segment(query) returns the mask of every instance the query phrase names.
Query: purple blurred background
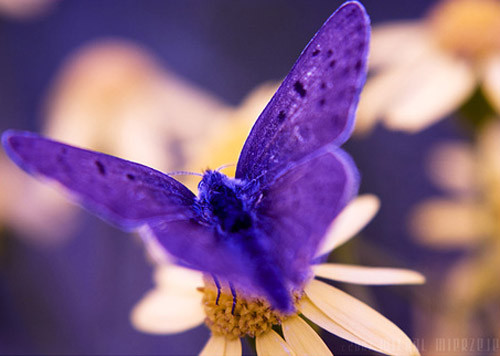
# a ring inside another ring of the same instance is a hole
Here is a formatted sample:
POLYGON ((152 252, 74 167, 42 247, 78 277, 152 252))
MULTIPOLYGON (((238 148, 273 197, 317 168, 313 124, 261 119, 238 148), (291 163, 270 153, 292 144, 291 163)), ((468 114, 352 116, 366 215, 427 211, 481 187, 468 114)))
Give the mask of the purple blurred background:
MULTIPOLYGON (((288 71, 302 49, 321 24, 343 2, 339 1, 231 1, 89 0, 85 1, 60 1, 44 16, 22 21, 0 15, 0 130, 14 128, 38 131, 42 125, 41 109, 46 91, 65 58, 82 45, 94 39, 110 37, 135 41, 155 54, 165 67, 233 104, 239 103, 249 91, 262 82, 282 78, 288 71)), ((134 237, 118 231, 83 211, 84 218, 75 237, 55 248, 40 248, 25 243, 10 231, 2 231, 0 254, 0 354, 188 354, 198 353, 209 336, 204 326, 176 336, 153 336, 137 332, 130 326, 129 313, 132 307, 152 285, 151 267, 146 261, 140 242, 134 237)), ((437 193, 426 178, 423 166, 425 155, 431 144, 445 138, 463 135, 449 119, 416 135, 397 133, 378 128, 367 138, 351 140, 345 148, 354 156, 362 174, 362 191, 377 194, 383 203, 380 213, 350 248, 359 263, 415 268, 425 272, 445 264, 454 255, 434 252, 414 245, 408 233, 407 216, 412 206, 425 197, 437 193)), ((377 287, 369 290, 375 294, 376 308, 412 336, 412 306, 416 295, 426 301, 416 287, 377 287)), ((389 20, 417 18, 424 14, 431 1, 390 0, 382 2, 368 1, 364 3, 374 24, 389 20)), ((326 336, 336 355, 371 353, 332 336, 326 336)))

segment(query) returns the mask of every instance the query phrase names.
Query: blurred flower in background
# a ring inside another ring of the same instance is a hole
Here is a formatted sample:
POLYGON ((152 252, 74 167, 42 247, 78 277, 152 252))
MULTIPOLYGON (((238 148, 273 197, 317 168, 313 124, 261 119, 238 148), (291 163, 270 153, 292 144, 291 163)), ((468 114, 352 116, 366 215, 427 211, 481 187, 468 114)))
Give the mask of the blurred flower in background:
POLYGON ((412 132, 421 131, 460 107, 474 92, 478 84, 493 107, 500 113, 500 2, 496 0, 444 0, 437 3, 423 20, 417 21, 402 21, 373 27, 369 65, 371 69, 371 74, 361 96, 356 132, 360 134, 368 132, 379 119, 387 128, 412 132))
POLYGON ((31 19, 46 14, 55 4, 58 0, 0 0, 0 14, 2 14, 16 19, 23 20, 31 19))
MULTIPOLYGON (((256 299, 247 299, 237 293, 235 312, 232 314, 233 297, 229 287, 223 284, 218 304, 216 303, 217 289, 211 277, 191 270, 169 264, 169 258, 156 240, 152 237, 145 242, 151 256, 157 262, 155 276, 156 287, 145 295, 131 313, 132 324, 139 330, 150 333, 165 334, 181 332, 204 322, 213 332, 201 355, 242 355, 240 337, 255 337, 257 355, 282 355, 294 353, 298 355, 332 355, 328 348, 316 333, 299 314, 326 330, 354 343, 385 354, 418 355, 418 351, 407 336, 391 322, 367 305, 335 288, 317 280, 312 280, 305 286, 303 295, 298 295, 296 305, 299 312, 292 315, 284 315, 271 311, 267 302, 256 299), (272 329, 280 324, 284 339, 272 329)), ((313 265, 314 274, 318 277, 338 281, 365 285, 418 284, 424 282, 424 277, 416 272, 402 269, 365 267, 341 264, 327 263, 313 265)), ((323 245, 318 251, 318 256, 328 253, 353 237, 371 220, 378 210, 379 202, 375 196, 365 195, 354 199, 334 221, 323 245)))
POLYGON ((214 129, 214 124, 224 117, 229 109, 222 101, 188 83, 164 69, 148 51, 130 42, 114 40, 102 40, 84 46, 74 53, 64 64, 49 93, 44 116, 50 120, 44 133, 48 136, 79 146, 100 151, 144 164, 160 170, 174 170, 183 168, 186 157, 190 157, 189 150, 214 129))
MULTIPOLYGON (((184 167, 183 159, 191 156, 190 150, 194 150, 198 142, 216 128, 211 123, 223 118, 230 109, 220 101, 162 69, 147 51, 129 42, 109 40, 92 43, 82 48, 68 58, 49 91, 45 109, 43 133, 49 137, 82 147, 101 151, 146 164, 161 170, 176 170, 184 167)), ((75 222, 76 209, 57 190, 40 183, 20 172, 2 153, 0 163, 2 179, 0 213, 1 223, 19 232, 21 236, 40 243, 59 241, 69 234, 75 222)))
POLYGON ((500 123, 495 120, 480 130, 474 143, 443 143, 434 150, 430 160, 429 171, 431 179, 449 195, 445 197, 426 200, 417 206, 411 220, 412 229, 419 242, 427 246, 443 250, 461 248, 469 252, 456 263, 446 275, 439 302, 442 307, 436 314, 431 328, 427 322, 424 329, 436 336, 453 338, 483 335, 499 337, 500 291, 498 280, 500 273, 500 123))

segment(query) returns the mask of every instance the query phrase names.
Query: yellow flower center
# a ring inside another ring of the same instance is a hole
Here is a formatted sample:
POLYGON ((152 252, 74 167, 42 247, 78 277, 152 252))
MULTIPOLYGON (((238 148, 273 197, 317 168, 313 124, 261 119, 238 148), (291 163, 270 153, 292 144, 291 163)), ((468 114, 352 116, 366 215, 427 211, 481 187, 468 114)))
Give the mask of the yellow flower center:
MULTIPOLYGON (((233 296, 227 284, 222 284, 221 290, 218 302, 217 301, 218 290, 212 278, 208 276, 204 278, 205 286, 199 290, 203 292, 203 297, 202 301, 206 316, 205 323, 214 335, 222 335, 229 338, 240 338, 246 336, 255 337, 271 329, 273 326, 280 325, 282 321, 291 316, 272 309, 270 305, 265 299, 259 298, 249 298, 242 295, 236 289, 236 302, 233 309, 233 296)), ((295 299, 294 304, 297 305, 300 299, 300 295, 295 295, 295 299)))
POLYGON ((461 56, 474 60, 480 59, 493 51, 500 50, 500 1, 494 0, 445 0, 437 5, 430 13, 430 24, 436 39, 440 46, 461 56))

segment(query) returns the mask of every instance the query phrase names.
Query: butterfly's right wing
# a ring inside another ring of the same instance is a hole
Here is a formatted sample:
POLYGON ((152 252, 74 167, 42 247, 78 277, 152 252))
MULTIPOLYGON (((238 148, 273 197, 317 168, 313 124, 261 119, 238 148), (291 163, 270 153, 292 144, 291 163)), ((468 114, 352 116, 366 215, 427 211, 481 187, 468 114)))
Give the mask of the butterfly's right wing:
POLYGON ((362 5, 356 2, 349 2, 340 7, 324 24, 306 47, 281 85, 254 125, 241 152, 236 171, 236 178, 248 180, 260 178, 263 185, 271 182, 276 174, 283 170, 286 166, 329 144, 340 146, 349 136, 353 127, 355 112, 361 89, 365 79, 369 39, 369 20, 362 5))

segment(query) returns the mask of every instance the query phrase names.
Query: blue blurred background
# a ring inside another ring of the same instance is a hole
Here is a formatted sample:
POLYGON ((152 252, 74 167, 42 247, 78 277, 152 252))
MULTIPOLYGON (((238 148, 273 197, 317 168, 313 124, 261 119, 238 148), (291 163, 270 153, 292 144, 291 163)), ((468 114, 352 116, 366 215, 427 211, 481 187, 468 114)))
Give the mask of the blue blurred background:
MULTIPOLYGON (((182 1, 138 0, 57 1, 43 15, 22 20, 0 13, 0 131, 10 128, 40 131, 43 120, 42 109, 47 91, 64 60, 76 50, 90 41, 102 38, 119 38, 134 41, 152 52, 165 67, 235 106, 255 87, 262 82, 281 79, 286 74, 304 46, 324 21, 342 2, 338 1, 303 1, 275 0, 271 1, 197 0, 182 1)), ((0 354, 172 354, 197 354, 207 339, 208 331, 202 327, 174 336, 151 336, 134 330, 129 323, 129 312, 133 306, 152 285, 151 267, 146 260, 140 243, 135 237, 120 232, 82 211, 83 218, 74 237, 55 247, 39 247, 18 238, 13 230, 3 229, 0 243, 0 354)), ((407 228, 407 217, 413 204, 436 192, 426 177, 423 168, 425 155, 431 144, 447 137, 462 136, 460 130, 448 119, 416 135, 391 132, 379 127, 367 138, 349 140, 346 148, 353 156, 362 174, 362 191, 377 194, 383 203, 380 213, 356 241, 346 247, 348 256, 363 264, 416 268, 424 271, 437 270, 455 256, 431 251, 413 244, 407 228)), ((429 303, 430 299, 414 287, 378 287, 370 289, 377 309, 413 337, 413 309, 415 302, 429 303)), ((363 2, 374 24, 389 20, 417 18, 424 14, 431 1, 388 0, 363 2)), ((332 336, 325 336, 336 355, 371 353, 332 336)))

